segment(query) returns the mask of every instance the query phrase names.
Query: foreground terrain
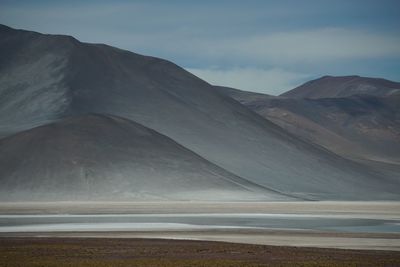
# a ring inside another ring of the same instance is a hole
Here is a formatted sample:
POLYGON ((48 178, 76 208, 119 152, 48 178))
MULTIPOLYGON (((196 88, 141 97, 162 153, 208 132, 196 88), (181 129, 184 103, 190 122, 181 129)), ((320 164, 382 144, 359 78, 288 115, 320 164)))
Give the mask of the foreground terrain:
POLYGON ((259 266, 386 266, 400 266, 400 252, 327 249, 267 246, 257 245, 234 244, 221 242, 145 239, 115 239, 53 238, 1 238, 0 243, 0 266, 83 266, 139 266, 143 267, 172 266, 259 266))

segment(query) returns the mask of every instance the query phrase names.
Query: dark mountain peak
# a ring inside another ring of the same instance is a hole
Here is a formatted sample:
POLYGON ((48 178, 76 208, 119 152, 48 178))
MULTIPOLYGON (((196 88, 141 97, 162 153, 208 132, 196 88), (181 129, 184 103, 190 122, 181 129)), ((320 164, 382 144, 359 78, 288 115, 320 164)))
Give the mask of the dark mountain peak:
POLYGON ((0 33, 3 32, 8 32, 16 30, 12 28, 3 24, 0 24, 0 33))
POLYGON ((355 75, 349 76, 326 76, 307 82, 302 85, 280 95, 282 96, 296 98, 327 98, 346 97, 354 95, 362 95, 385 96, 390 95, 400 90, 400 83, 387 80, 386 79, 378 78, 363 77, 355 75))
POLYGON ((6 25, 0 24, 0 36, 5 37, 19 35, 17 36, 26 35, 36 35, 34 36, 43 35, 39 33, 38 32, 21 29, 18 29, 7 26, 6 25))
POLYGON ((360 78, 360 76, 358 75, 349 75, 339 76, 329 75, 325 75, 323 76, 320 78, 319 78, 315 80, 324 79, 341 79, 356 78, 360 78))

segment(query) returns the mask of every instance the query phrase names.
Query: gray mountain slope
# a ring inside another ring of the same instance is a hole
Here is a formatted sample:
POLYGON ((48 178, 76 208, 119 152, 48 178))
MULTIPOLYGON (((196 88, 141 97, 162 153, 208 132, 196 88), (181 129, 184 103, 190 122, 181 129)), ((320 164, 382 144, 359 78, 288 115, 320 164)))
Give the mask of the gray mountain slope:
POLYGON ((251 92, 238 89, 229 87, 223 86, 214 85, 214 88, 220 93, 228 96, 245 105, 246 106, 250 103, 262 103, 262 101, 271 99, 271 97, 275 99, 279 97, 272 95, 254 92, 251 92))
POLYGON ((92 114, 69 118, 54 123, 28 130, 0 140, 0 161, 1 177, 0 200, 114 200, 159 199, 182 200, 187 199, 210 200, 260 200, 281 199, 280 195, 242 179, 220 168, 181 146, 167 137, 136 123, 118 117, 92 114))
POLYGON ((282 97, 276 97, 238 90, 234 93, 232 88, 217 87, 219 91, 228 95, 290 132, 303 139, 320 145, 338 154, 359 160, 367 160, 400 165, 400 94, 393 94, 383 97, 378 97, 366 95, 356 95, 344 98, 303 99, 282 97))
POLYGON ((1 131, 6 135, 70 116, 91 113, 106 113, 130 119, 167 136, 209 161, 247 180, 283 193, 309 199, 390 199, 399 197, 398 190, 399 186, 388 178, 365 167, 337 156, 321 148, 302 141, 230 98, 220 93, 212 86, 172 63, 161 59, 144 56, 104 45, 82 43, 70 37, 64 36, 47 35, 1 27, 0 49, 2 58, 0 65, 0 119, 1 131))
POLYGON ((321 98, 347 97, 349 96, 363 94, 377 96, 386 96, 400 92, 400 83, 391 81, 385 79, 354 76, 325 76, 308 82, 307 82, 302 85, 280 95, 283 96, 293 98, 310 98, 314 99, 321 98))

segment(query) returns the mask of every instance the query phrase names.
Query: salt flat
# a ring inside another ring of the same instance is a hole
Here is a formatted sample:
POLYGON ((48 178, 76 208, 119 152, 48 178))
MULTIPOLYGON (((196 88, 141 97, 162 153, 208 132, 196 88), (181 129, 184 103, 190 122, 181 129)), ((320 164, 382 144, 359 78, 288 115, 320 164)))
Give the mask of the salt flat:
POLYGON ((375 216, 381 218, 400 218, 400 202, 396 201, 308 201, 286 202, 216 202, 178 201, 144 202, 72 202, 0 202, 0 214, 130 214, 193 213, 271 213, 294 214, 342 214, 375 216))
POLYGON ((400 202, 237 202, 233 203, 223 202, 50 202, 14 203, 0 203, 0 236, 81 237, 111 238, 122 237, 208 240, 255 244, 356 249, 400 250, 400 202))

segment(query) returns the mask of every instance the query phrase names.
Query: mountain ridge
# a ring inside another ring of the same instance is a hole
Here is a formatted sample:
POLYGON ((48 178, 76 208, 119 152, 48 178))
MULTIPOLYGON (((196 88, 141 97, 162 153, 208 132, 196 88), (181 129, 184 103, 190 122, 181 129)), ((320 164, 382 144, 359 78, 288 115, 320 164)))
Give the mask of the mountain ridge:
POLYGON ((75 116, 93 113, 108 114, 124 118, 154 130, 169 138, 210 162, 235 175, 253 183, 296 198, 317 199, 358 199, 369 198, 373 192, 379 192, 373 196, 377 199, 399 197, 393 192, 393 186, 381 184, 386 178, 379 173, 333 154, 317 145, 302 140, 247 108, 231 98, 220 93, 212 86, 171 62, 153 57, 144 56, 104 45, 77 42, 69 37, 35 34, 23 31, 11 34, 2 33, 4 38, 0 39, 0 56, 7 55, 10 60, 1 61, 0 72, 0 131, 3 135, 8 135, 75 116))

